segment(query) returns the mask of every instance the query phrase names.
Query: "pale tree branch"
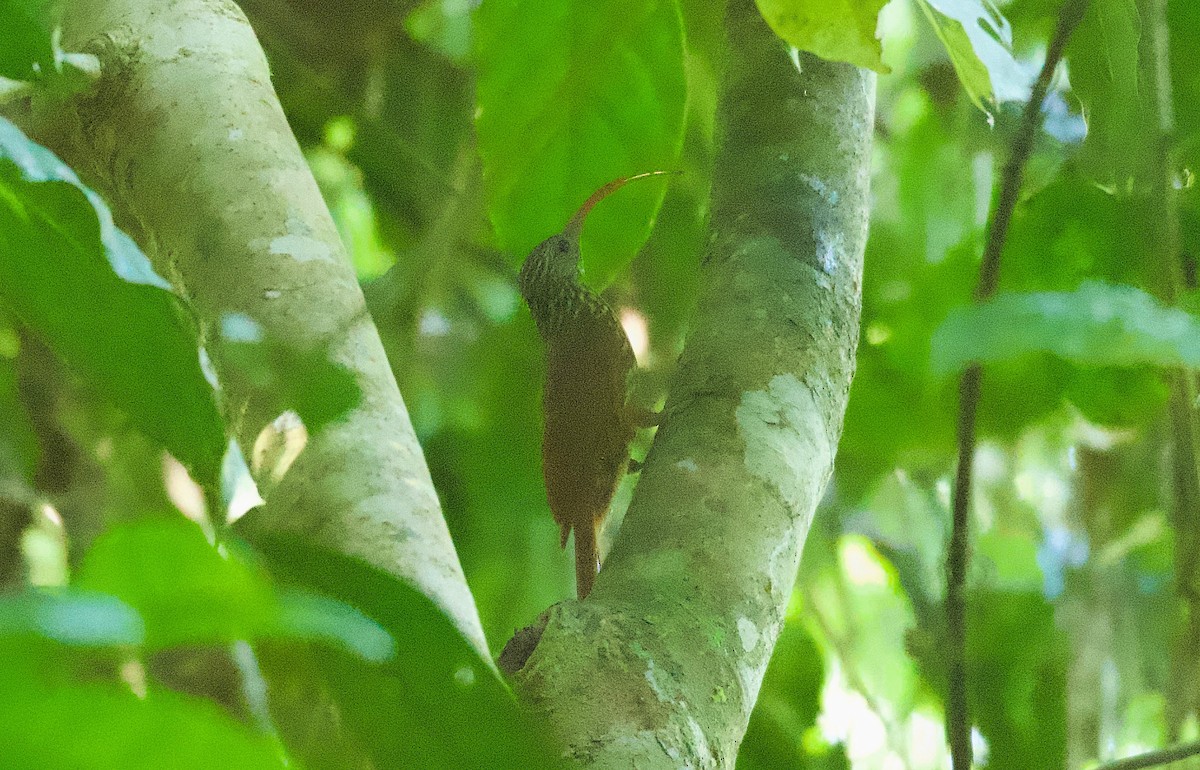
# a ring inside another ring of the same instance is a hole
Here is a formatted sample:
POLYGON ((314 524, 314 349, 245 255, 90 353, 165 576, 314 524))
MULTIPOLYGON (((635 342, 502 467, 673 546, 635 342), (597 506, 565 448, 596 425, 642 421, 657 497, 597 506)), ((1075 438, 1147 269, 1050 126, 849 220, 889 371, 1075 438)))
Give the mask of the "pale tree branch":
MULTIPOLYGON (((98 55, 103 74, 91 91, 32 120, 35 137, 57 151, 109 200, 116 214, 195 314, 203 338, 211 341, 226 314, 240 313, 254 320, 269 337, 328 351, 329 358, 351 371, 363 396, 346 416, 312 436, 292 468, 277 480, 268 468, 252 468, 267 505, 247 515, 243 534, 297 532, 412 582, 440 606, 483 656, 487 654, 483 633, 412 426, 344 248, 275 95, 264 54, 240 9, 230 0, 80 0, 66 4, 63 47, 98 55)), ((238 377, 223 377, 223 409, 241 446, 249 453, 274 418, 238 377)), ((304 371, 286 371, 282 377, 304 379, 304 371)))

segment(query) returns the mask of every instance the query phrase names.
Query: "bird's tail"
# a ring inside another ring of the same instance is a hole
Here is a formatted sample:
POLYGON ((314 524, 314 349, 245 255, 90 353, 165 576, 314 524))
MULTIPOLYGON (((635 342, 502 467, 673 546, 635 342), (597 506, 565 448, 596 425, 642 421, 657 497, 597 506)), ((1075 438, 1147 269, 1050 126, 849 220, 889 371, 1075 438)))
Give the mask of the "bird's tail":
POLYGON ((578 598, 583 600, 590 592, 599 567, 597 540, 598 525, 593 522, 586 525, 575 527, 575 559, 577 590, 578 598))

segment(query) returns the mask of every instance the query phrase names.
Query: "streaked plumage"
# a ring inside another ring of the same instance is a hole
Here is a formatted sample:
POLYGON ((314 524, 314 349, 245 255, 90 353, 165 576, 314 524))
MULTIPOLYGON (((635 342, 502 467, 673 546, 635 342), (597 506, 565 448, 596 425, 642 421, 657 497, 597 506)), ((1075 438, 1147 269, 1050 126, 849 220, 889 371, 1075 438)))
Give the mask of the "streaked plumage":
POLYGON ((530 308, 545 347, 547 367, 544 396, 543 468, 549 506, 561 529, 563 546, 573 529, 576 536, 576 574, 579 597, 588 594, 597 568, 596 535, 629 459, 629 446, 635 431, 626 413, 627 377, 636 363, 629 341, 612 308, 597 294, 581 284, 578 277, 578 244, 562 233, 544 241, 527 258, 520 275, 520 290, 530 308))
POLYGON ((531 311, 546 350, 547 369, 544 396, 543 466, 548 502, 561 531, 562 546, 574 530, 577 591, 581 599, 589 593, 598 568, 597 534, 629 460, 629 446, 636 430, 626 404, 628 374, 637 365, 630 343, 615 313, 602 298, 579 281, 580 237, 585 218, 595 204, 630 181, 671 172, 651 172, 611 181, 587 199, 560 233, 545 240, 530 253, 520 271, 519 289, 531 311))

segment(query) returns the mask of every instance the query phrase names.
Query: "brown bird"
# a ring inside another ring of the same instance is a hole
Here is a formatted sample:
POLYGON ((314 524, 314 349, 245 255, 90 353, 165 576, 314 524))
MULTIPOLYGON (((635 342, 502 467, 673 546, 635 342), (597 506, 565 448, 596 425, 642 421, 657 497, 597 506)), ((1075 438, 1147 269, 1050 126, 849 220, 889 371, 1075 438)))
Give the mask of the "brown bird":
POLYGON ((611 306, 580 281, 580 237, 585 217, 597 203, 629 181, 671 172, 651 172, 611 181, 587 199, 562 231, 539 244, 526 259, 519 274, 519 289, 531 311, 546 352, 547 368, 544 395, 543 467, 548 500, 553 515, 561 530, 562 547, 574 529, 577 591, 581 600, 590 592, 599 564, 596 538, 618 484, 629 462, 629 445, 640 422, 634 417, 642 413, 627 406, 627 377, 637 363, 628 339, 611 306))

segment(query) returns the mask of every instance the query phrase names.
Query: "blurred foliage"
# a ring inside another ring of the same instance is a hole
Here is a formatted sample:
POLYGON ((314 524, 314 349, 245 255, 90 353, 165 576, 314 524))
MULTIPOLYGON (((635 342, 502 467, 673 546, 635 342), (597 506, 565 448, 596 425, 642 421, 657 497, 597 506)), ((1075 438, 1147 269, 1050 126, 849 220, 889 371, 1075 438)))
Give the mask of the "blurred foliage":
MULTIPOLYGON (((474 757, 491 756, 506 767, 550 766, 493 669, 478 657, 443 615, 412 587, 358 562, 300 542, 272 541, 258 555, 237 542, 215 549, 195 525, 178 519, 115 526, 93 545, 70 588, 26 591, 0 598, 0 648, 9 653, 0 675, 8 696, 0 710, 17 744, 6 746, 5 762, 18 766, 105 766, 160 767, 175 750, 184 766, 285 767, 281 741, 295 725, 276 726, 270 712, 257 713, 258 732, 234 721, 238 705, 258 709, 254 685, 278 660, 307 661, 279 673, 283 691, 290 676, 320 684, 349 744, 361 746, 377 767, 462 767, 474 757), (232 650, 240 640, 250 641, 263 652, 262 670, 255 656, 238 660, 246 690, 231 694, 230 715, 192 693, 174 694, 165 688, 171 674, 159 672, 166 651, 232 650), (74 733, 73 741, 49 740, 54 731, 74 733), (152 749, 144 739, 150 733, 156 737, 152 749)), ((343 755, 334 766, 347 766, 343 755)))
POLYGON ((6 21, 0 29, 0 76, 16 81, 32 79, 39 72, 51 72, 54 66, 54 54, 50 36, 49 0, 1 0, 0 5, 0 18, 6 21))
POLYGON ((1155 110, 1144 82, 1146 74, 1138 70, 1139 46, 1143 33, 1135 0, 1094 0, 1095 8, 1085 17, 1071 43, 1071 84, 1088 115, 1089 138, 1080 156, 1080 161, 1096 181, 1115 188, 1127 189, 1138 181, 1145 182, 1153 144, 1141 140, 1152 128, 1155 110))
POLYGON ((26 255, 23 261, 7 259, 0 263, 0 292, 14 315, 45 338, 54 351, 128 412, 142 430, 165 445, 201 479, 214 479, 224 445, 223 428, 212 393, 202 374, 194 332, 189 328, 165 280, 158 276, 132 239, 113 225, 111 213, 96 193, 82 185, 73 171, 47 150, 31 142, 11 123, 0 117, 0 242, 0 253, 26 255))
MULTIPOLYGON (((971 308, 986 219, 1026 92, 1060 8, 1056 0, 895 0, 882 11, 878 62, 873 14, 839 41, 880 71, 876 147, 857 371, 831 491, 808 539, 795 595, 738 761, 743 768, 944 768, 943 563, 954 455, 955 366, 984 360, 967 661, 981 768, 1078 767, 1192 735, 1200 719, 1196 521, 1172 457, 1165 367, 1193 362, 1194 293, 1174 308, 1152 299, 1170 266, 1157 238, 1163 215, 1150 195, 1156 145, 1144 9, 1136 0, 1093 0, 1048 99, 1003 261, 1000 298, 971 308)), ((0 119, 0 582, 0 678, 7 764, 30 765, 387 767, 544 766, 548 761, 498 679, 422 596, 384 574, 298 541, 212 545, 213 521, 184 504, 164 451, 186 464, 211 503, 226 439, 186 313, 96 196, 62 163, 0 119), (200 653, 223 659, 242 689, 213 693, 182 686, 200 653), (173 503, 203 524, 184 523, 173 503)), ((582 245, 589 280, 649 336, 636 386, 643 401, 659 401, 683 341, 701 265, 723 48, 722 4, 691 0, 614 3, 439 0, 339 4, 243 0, 270 59, 275 85, 358 270, 427 458, 493 650, 571 590, 570 567, 546 507, 539 468, 541 348, 515 290, 515 268, 534 243, 560 229, 581 201, 610 178, 660 168, 686 174, 630 187, 596 208, 582 245)), ((295 410, 318 427, 359 398, 340 370, 233 317, 208 352, 264 395, 263 411, 295 410)), ((1171 175, 1181 225, 1182 273, 1193 290, 1200 245, 1200 3, 1170 2, 1171 175)), ((42 3, 0 2, 0 77, 41 86, 80 60, 55 48, 42 3)), ((779 22, 800 3, 760 2, 782 37, 803 46, 808 27, 779 22)))
POLYGON ((960 371, 972 360, 984 362, 1004 361, 1039 351, 1050 352, 1070 362, 1086 366, 1130 367, 1145 364, 1167 368, 1200 366, 1200 321, 1183 309, 1163 307, 1150 296, 1134 287, 1086 281, 1073 292, 1004 293, 978 306, 954 310, 932 336, 934 372, 960 371))

